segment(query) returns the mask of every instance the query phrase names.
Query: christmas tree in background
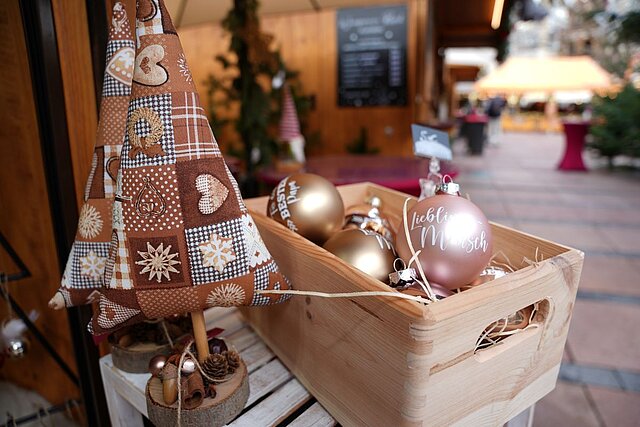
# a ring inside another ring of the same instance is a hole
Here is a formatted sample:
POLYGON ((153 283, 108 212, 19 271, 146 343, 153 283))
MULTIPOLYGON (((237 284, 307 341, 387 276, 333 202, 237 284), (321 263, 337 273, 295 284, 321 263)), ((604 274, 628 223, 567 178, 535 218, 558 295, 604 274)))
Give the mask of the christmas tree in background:
POLYGON ((245 166, 246 175, 240 179, 244 197, 249 197, 257 193, 255 174, 256 167, 271 163, 273 155, 277 152, 278 129, 277 125, 280 120, 284 83, 286 81, 291 93, 304 131, 306 117, 311 106, 311 98, 302 96, 297 73, 286 69, 279 52, 271 48, 273 36, 261 32, 259 19, 257 15, 259 4, 258 0, 234 0, 234 5, 222 23, 224 29, 231 33, 230 55, 218 55, 216 59, 226 71, 233 71, 231 78, 219 78, 210 74, 207 82, 210 120, 217 135, 230 125, 239 139, 231 141, 227 149, 228 154, 241 158, 245 166), (239 107, 237 115, 231 118, 220 117, 220 111, 229 112, 235 106, 239 107), (279 78, 284 80, 281 85, 271 84, 279 78))

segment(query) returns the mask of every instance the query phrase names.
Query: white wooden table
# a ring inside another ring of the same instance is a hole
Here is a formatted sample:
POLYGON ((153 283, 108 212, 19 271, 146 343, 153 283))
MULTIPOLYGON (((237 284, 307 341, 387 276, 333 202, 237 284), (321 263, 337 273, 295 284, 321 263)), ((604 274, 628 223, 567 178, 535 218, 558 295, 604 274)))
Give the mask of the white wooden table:
MULTIPOLYGON (((234 308, 215 308, 205 311, 205 317, 208 329, 215 327, 225 329, 221 336, 239 351, 247 366, 249 372, 250 394, 245 410, 229 425, 233 426, 263 426, 276 425, 295 414, 290 426, 334 426, 336 422, 293 376, 267 347, 257 335, 247 326, 238 310, 234 308)), ((133 374, 124 372, 113 366, 111 356, 101 357, 100 366, 112 427, 138 427, 143 425, 142 416, 147 416, 145 389, 150 374, 133 374)))
MULTIPOLYGON (((249 372, 250 394, 245 410, 229 425, 236 427, 274 426, 285 420, 290 421, 288 426, 299 427, 311 426, 316 427, 333 426, 337 424, 333 418, 295 378, 245 322, 239 311, 234 308, 214 308, 205 311, 205 318, 208 330, 214 327, 224 329, 222 337, 239 351, 247 366, 249 372)), ((110 354, 100 358, 100 366, 112 427, 143 427, 143 416, 147 416, 145 389, 150 374, 133 374, 124 372, 113 366, 110 354)), ((516 417, 508 423, 508 427, 522 427, 531 426, 533 415, 533 407, 516 417)))

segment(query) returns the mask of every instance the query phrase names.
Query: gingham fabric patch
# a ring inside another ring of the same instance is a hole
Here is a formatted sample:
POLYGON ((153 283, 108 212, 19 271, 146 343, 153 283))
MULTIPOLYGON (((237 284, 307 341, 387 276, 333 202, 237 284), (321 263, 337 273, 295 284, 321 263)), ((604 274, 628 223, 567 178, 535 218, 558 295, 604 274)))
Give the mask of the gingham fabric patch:
POLYGON ((249 270, 247 259, 241 219, 240 218, 208 226, 185 230, 189 256, 193 284, 211 283, 233 278, 247 274, 249 270))
POLYGON ((76 241, 74 245, 73 256, 72 269, 70 277, 70 283, 72 288, 81 288, 85 289, 98 287, 102 286, 103 278, 103 274, 109 252, 110 243, 102 242, 86 242, 76 241))
MULTIPOLYGON (((132 153, 132 142, 130 139, 129 131, 125 133, 125 138, 121 153, 121 167, 126 169, 147 166, 157 166, 176 163, 174 135, 171 115, 172 111, 171 102, 171 94, 164 94, 162 95, 155 95, 131 100, 128 113, 128 125, 129 127, 132 113, 141 108, 147 108, 153 111, 160 120, 162 136, 157 143, 165 154, 151 156, 142 151, 136 153, 132 153)), ((134 127, 136 135, 140 138, 146 138, 151 130, 148 121, 141 119, 135 121, 134 127)))
MULTIPOLYGON (((103 82, 103 89, 102 96, 106 97, 119 96, 129 96, 131 91, 131 87, 114 78, 110 74, 105 72, 103 82)), ((116 52, 123 48, 134 48, 134 44, 132 40, 112 40, 107 44, 106 57, 106 62, 108 64, 116 52)))

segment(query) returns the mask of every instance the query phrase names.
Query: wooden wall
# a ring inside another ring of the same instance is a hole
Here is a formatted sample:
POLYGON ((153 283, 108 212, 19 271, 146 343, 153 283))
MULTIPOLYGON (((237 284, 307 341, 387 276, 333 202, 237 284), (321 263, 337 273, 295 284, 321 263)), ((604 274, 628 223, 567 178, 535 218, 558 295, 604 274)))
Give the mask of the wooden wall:
MULTIPOLYGON (((66 311, 54 312, 47 307, 47 302, 58 287, 60 278, 43 163, 28 60, 20 11, 19 0, 5 0, 0 2, 0 55, 5 59, 0 71, 0 114, 2 118, 0 129, 0 158, 2 162, 0 169, 0 230, 32 272, 32 277, 9 284, 11 294, 25 311, 38 310, 41 315, 36 324, 70 366, 75 367, 66 311)), ((32 348, 23 360, 7 360, 0 372, 3 377, 23 387, 36 390, 52 403, 60 403, 71 397, 79 397, 79 392, 41 346, 32 338, 32 348)), ((15 272, 15 268, 0 248, 0 272, 15 272)), ((0 321, 7 317, 6 304, 0 304, 0 321)))
POLYGON ((72 158, 74 179, 78 209, 82 207, 85 184, 89 173, 96 135, 97 119, 95 92, 91 55, 88 24, 85 4, 85 0, 52 0, 61 70, 63 83, 70 149, 72 158))
MULTIPOLYGON (((316 107, 310 116, 310 130, 321 132, 321 144, 317 153, 322 154, 344 153, 346 145, 358 136, 361 127, 367 128, 371 145, 380 148, 382 154, 411 155, 410 126, 417 114, 416 104, 417 81, 423 89, 425 67, 424 56, 419 53, 424 50, 424 42, 417 43, 425 37, 425 18, 428 0, 408 0, 408 51, 407 58, 408 98, 409 102, 406 107, 382 107, 340 108, 337 104, 337 53, 336 10, 264 16, 261 21, 263 30, 275 36, 275 46, 280 47, 284 60, 289 68, 300 71, 300 79, 306 93, 316 95, 316 107), (417 74, 419 60, 421 72, 417 74)), ((223 54, 228 50, 229 38, 217 23, 180 28, 179 33, 191 70, 202 98, 206 97, 206 87, 204 82, 209 74, 222 75, 222 69, 213 58, 218 54, 223 54)), ((417 97, 421 105, 427 105, 429 94, 417 97)), ((422 107, 421 114, 423 122, 429 116, 422 107)), ((217 135, 223 145, 223 135, 217 135)))

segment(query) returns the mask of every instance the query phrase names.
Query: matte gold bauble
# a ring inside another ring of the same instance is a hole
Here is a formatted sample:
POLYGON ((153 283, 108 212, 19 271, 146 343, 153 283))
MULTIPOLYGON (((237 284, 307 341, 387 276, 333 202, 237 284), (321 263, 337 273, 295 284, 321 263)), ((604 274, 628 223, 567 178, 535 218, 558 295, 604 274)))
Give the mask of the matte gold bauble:
POLYGON ((297 173, 289 176, 281 181, 272 192, 267 207, 267 215, 285 226, 317 244, 321 245, 331 236, 343 227, 344 215, 344 206, 341 196, 333 184, 321 176, 303 173, 297 173))
POLYGON ((362 271, 385 283, 388 282, 388 277, 390 273, 394 271, 393 264, 396 258, 396 255, 392 245, 389 241, 379 234, 371 231, 358 229, 351 229, 341 231, 333 236, 325 244, 323 248, 362 271))

